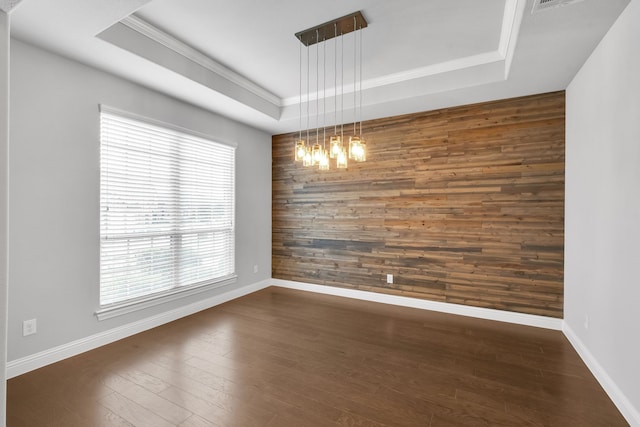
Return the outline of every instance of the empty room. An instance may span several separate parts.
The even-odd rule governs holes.
[[[640,426],[640,282],[636,268],[640,253],[640,0],[354,0],[319,2],[237,0],[0,0],[0,363],[0,424],[11,427],[164,426],[200,427],[401,426]]]

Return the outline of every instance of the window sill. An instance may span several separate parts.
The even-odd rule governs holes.
[[[177,288],[166,291],[145,297],[139,298],[102,307],[95,312],[96,318],[100,321],[123,315],[155,306],[214,289],[236,283],[237,275],[233,275],[227,276],[216,282],[207,282],[186,287]]]

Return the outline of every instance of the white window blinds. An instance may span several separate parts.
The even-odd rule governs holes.
[[[172,129],[118,115],[102,108],[100,132],[101,144],[100,229],[100,305],[104,306],[174,292],[179,288],[189,289],[228,279],[234,275],[235,148]]]

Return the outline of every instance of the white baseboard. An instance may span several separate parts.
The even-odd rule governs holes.
[[[234,289],[218,295],[144,319],[87,337],[18,359],[9,361],[6,366],[6,375],[8,379],[96,348],[167,323],[257,291],[270,286],[271,280],[267,279],[260,282]]]
[[[632,403],[620,389],[602,366],[588,349],[569,325],[564,321],[562,330],[564,334],[608,395],[627,421],[632,426],[640,427],[640,411]]]
[[[484,308],[432,301],[400,296],[343,288],[277,279],[272,279],[270,284],[281,287],[307,291],[345,297],[388,304],[434,311],[505,322],[524,325],[556,330],[562,330],[562,319]]]
[[[640,427],[640,412],[633,405],[593,356],[569,326],[561,319],[482,308],[459,305],[377,293],[365,291],[341,288],[277,279],[271,279],[271,285],[280,287],[308,291],[363,300],[428,310],[499,321],[562,331],[616,406],[631,426]]]
[[[144,331],[263,289],[272,286],[294,289],[401,306],[518,324],[562,331],[625,418],[633,426],[640,426],[640,412],[632,404],[569,326],[561,319],[439,302],[399,296],[277,279],[269,279],[236,289],[154,316],[106,331],[19,359],[8,362],[6,366],[6,374],[8,379]]]

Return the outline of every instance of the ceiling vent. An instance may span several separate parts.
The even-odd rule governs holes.
[[[533,8],[531,14],[536,13],[542,11],[556,8],[576,3],[583,1],[584,0],[534,0]]]

